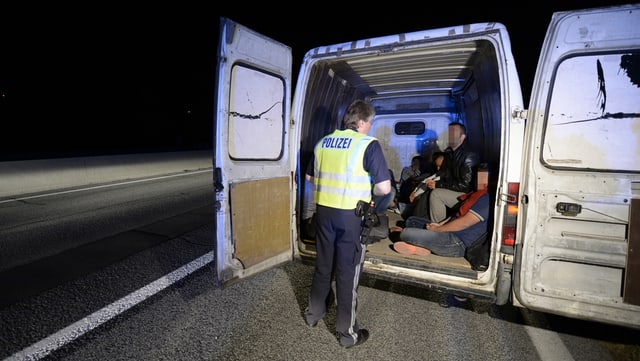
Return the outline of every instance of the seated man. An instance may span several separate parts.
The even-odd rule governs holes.
[[[449,153],[450,157],[445,174],[442,175],[438,181],[432,180],[427,180],[426,185],[431,191],[429,195],[429,218],[434,221],[441,222],[447,215],[447,207],[451,208],[458,202],[457,197],[469,192],[473,190],[473,174],[478,162],[476,153],[469,150],[466,131],[466,127],[460,123],[451,123],[448,128],[449,145],[445,152]]]
[[[488,179],[488,169],[483,167],[478,170],[477,183],[477,190],[463,195],[457,214],[440,222],[431,222],[428,218],[416,217],[410,217],[406,222],[406,227],[400,232],[400,240],[393,245],[394,250],[401,254],[428,256],[431,252],[439,256],[456,257],[464,257],[466,248],[483,235],[487,230],[490,207],[490,198],[487,191]]]

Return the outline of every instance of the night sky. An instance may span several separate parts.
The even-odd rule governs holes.
[[[210,8],[214,5],[154,5],[133,8],[129,5],[102,7],[97,3],[87,8],[44,7],[40,5],[22,9],[3,8],[0,14],[0,115],[1,123],[0,161],[151,152],[211,149],[215,60],[220,16],[225,16],[293,48],[293,75],[297,75],[303,55],[314,47],[385,35],[479,22],[496,21],[506,25],[511,37],[512,48],[522,84],[524,100],[527,104],[542,41],[552,13],[556,11],[629,3],[622,1],[558,1],[550,5],[516,5],[501,7],[480,3],[474,8],[458,3],[426,4],[418,9],[397,8],[375,8],[374,3],[359,11],[341,9],[328,3],[309,3],[299,8],[254,9],[247,3],[239,10],[222,11]],[[461,13],[442,14],[441,8],[448,6]]]

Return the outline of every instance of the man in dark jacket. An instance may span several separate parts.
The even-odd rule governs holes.
[[[460,123],[451,123],[448,128],[448,135],[449,141],[448,148],[444,151],[449,153],[449,164],[446,165],[446,173],[442,175],[438,181],[430,180],[426,182],[427,187],[432,190],[429,196],[429,207],[430,219],[434,222],[440,222],[446,218],[447,207],[454,207],[458,202],[458,197],[466,193],[473,191],[473,186],[475,183],[474,176],[479,160],[477,154],[468,149],[466,139],[466,127]]]

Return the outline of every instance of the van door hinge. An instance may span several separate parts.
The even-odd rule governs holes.
[[[213,183],[215,192],[221,192],[224,188],[222,181],[222,177],[221,170],[218,166],[214,171],[213,174]]]
[[[517,201],[517,197],[514,195],[513,195],[506,193],[501,193],[500,192],[499,197],[503,202],[510,203],[516,203]]]
[[[529,110],[523,109],[516,109],[512,111],[512,118],[517,119],[525,120],[527,119],[528,111]]]

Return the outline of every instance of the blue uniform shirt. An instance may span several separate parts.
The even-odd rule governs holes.
[[[464,230],[453,232],[456,236],[462,240],[466,247],[468,247],[483,234],[487,231],[487,221],[489,217],[490,201],[489,195],[487,192],[477,200],[471,207],[469,211],[479,218],[481,221]]]

